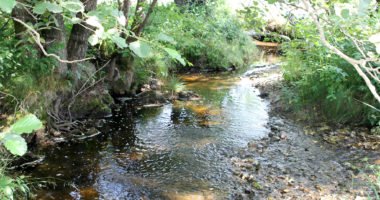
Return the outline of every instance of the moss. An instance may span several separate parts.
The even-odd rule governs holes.
[[[257,181],[253,181],[252,185],[253,185],[254,188],[258,190],[262,190],[263,189],[262,185],[258,182]]]
[[[91,118],[99,118],[112,114],[112,110],[111,107],[114,103],[113,99],[109,93],[107,92],[109,91],[104,92],[100,92],[95,90],[96,91],[89,92],[92,94],[88,94],[83,96],[76,100],[76,101],[72,107],[71,111],[73,116],[76,118],[82,118],[86,117]]]

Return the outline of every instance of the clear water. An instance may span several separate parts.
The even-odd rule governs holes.
[[[265,136],[269,132],[265,126],[268,120],[267,103],[258,97],[258,92],[252,85],[248,78],[240,78],[233,75],[201,75],[197,74],[181,76],[188,90],[194,91],[202,96],[200,101],[177,102],[158,108],[149,108],[139,109],[127,103],[118,110],[114,112],[114,116],[106,120],[100,136],[78,144],[64,145],[50,152],[46,152],[46,162],[32,171],[32,177],[53,177],[57,183],[57,187],[39,191],[37,199],[213,199],[226,199],[236,188],[237,181],[233,178],[230,161],[230,156],[240,148],[246,146],[248,141]]]

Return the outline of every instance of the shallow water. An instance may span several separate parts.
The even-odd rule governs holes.
[[[168,104],[160,108],[150,108],[138,109],[127,103],[114,112],[114,116],[105,120],[101,135],[79,144],[64,145],[47,153],[45,162],[32,171],[32,177],[53,177],[57,184],[55,188],[39,191],[38,199],[226,199],[236,188],[236,181],[233,177],[231,169],[230,156],[240,148],[246,146],[249,140],[261,138],[267,134],[268,130],[265,126],[268,120],[267,103],[258,97],[258,92],[251,84],[249,78],[240,78],[236,75],[204,75],[197,74],[181,76],[182,80],[186,83],[186,89],[194,91],[202,96],[202,100],[184,102],[178,101],[172,104]]]

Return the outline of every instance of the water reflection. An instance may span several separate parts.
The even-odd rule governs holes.
[[[268,117],[266,110],[266,103],[259,98],[249,79],[236,77],[230,78],[226,76],[187,75],[181,77],[186,83],[187,89],[192,90],[201,95],[202,99],[198,101],[182,102],[177,102],[158,108],[149,108],[137,110],[131,105],[127,104],[114,113],[114,117],[108,119],[102,131],[103,135],[81,144],[67,145],[48,153],[46,164],[40,166],[32,172],[33,176],[39,177],[54,176],[59,173],[61,179],[73,183],[74,187],[69,187],[62,184],[49,192],[41,191],[38,199],[145,199],[156,199],[197,198],[201,196],[211,199],[225,199],[236,184],[232,178],[231,168],[228,156],[238,148],[244,146],[250,139],[263,137],[268,132],[265,127]]]

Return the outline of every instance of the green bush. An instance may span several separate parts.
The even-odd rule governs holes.
[[[241,26],[235,16],[234,16],[217,4],[198,6],[182,9],[171,3],[169,6],[158,6],[153,14],[150,26],[146,28],[145,36],[153,40],[156,39],[163,41],[166,45],[178,50],[182,55],[196,67],[206,69],[225,69],[232,67],[241,68],[250,64],[255,55],[256,49],[253,43],[249,37],[243,33]],[[163,34],[171,37],[164,39]]]
[[[24,176],[12,177],[8,175],[8,161],[2,154],[0,157],[0,198],[1,200],[5,199],[9,200],[18,199],[27,199],[30,195],[30,190]]]
[[[335,123],[356,123],[366,125],[376,125],[379,121],[380,117],[380,113],[367,105],[378,105],[362,79],[351,65],[336,55],[331,52],[319,42],[319,37],[312,25],[305,21],[298,25],[296,29],[303,38],[294,40],[282,46],[284,51],[287,63],[283,66],[284,72],[284,77],[287,82],[289,87],[287,91],[288,100],[297,108],[310,108],[311,112],[315,114],[321,114],[328,120]],[[329,31],[335,34],[330,36],[332,41],[347,54],[355,58],[359,56],[357,51],[351,42],[345,39],[344,35],[338,31],[330,27]]]
[[[5,155],[7,154],[3,152],[3,145],[12,155],[19,156],[23,156],[27,151],[27,144],[25,140],[21,135],[24,134],[29,134],[36,130],[43,128],[42,122],[33,114],[29,114],[19,119],[9,127],[0,132],[0,199],[8,199],[12,200],[15,197],[20,197],[15,199],[21,199],[21,197],[28,198],[30,192],[24,176],[18,176],[12,177],[8,175],[9,168],[8,167],[8,160]]]
[[[4,101],[0,106],[0,110],[5,113],[8,112],[12,113],[16,105],[14,99],[19,101],[17,106],[22,105],[26,109],[36,111],[42,111],[41,107],[48,107],[50,99],[50,90],[54,91],[58,88],[62,88],[64,84],[58,82],[54,75],[54,68],[56,63],[52,58],[40,57],[40,53],[30,41],[31,39],[27,37],[23,37],[23,39],[19,40],[14,37],[13,25],[10,21],[7,26],[4,26],[2,31],[0,31],[0,36],[3,40],[0,40],[0,91],[7,93],[13,96],[9,101]],[[0,19],[0,24],[5,24],[5,22]],[[44,96],[37,101],[37,96],[39,97]],[[50,52],[55,50],[53,49],[49,49]]]

